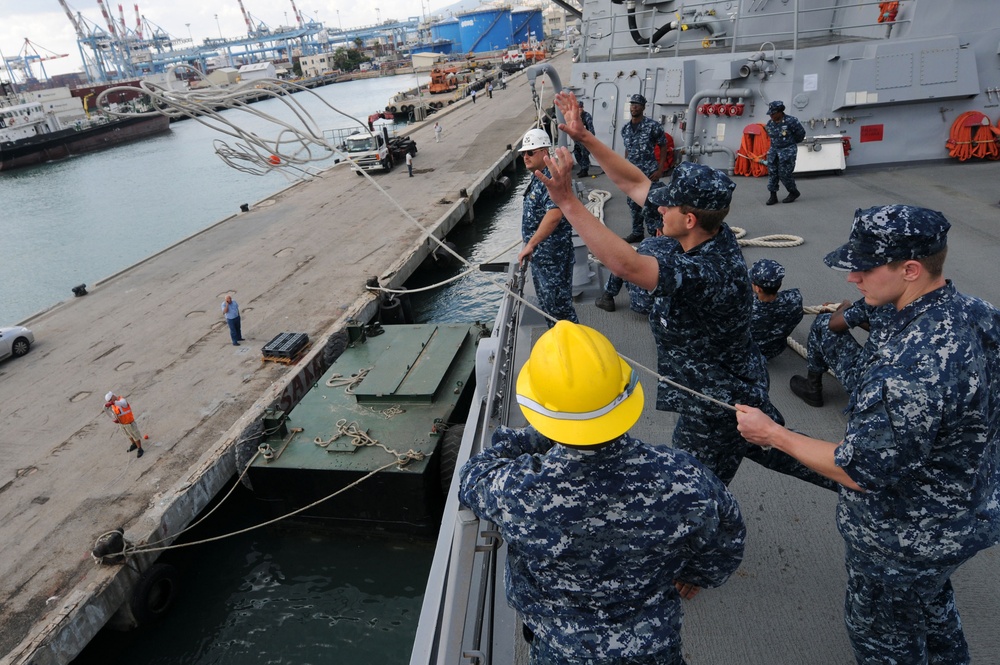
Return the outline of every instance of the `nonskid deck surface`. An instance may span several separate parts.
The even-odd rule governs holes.
[[[835,523],[836,495],[744,461],[731,486],[749,527],[744,563],[726,585],[684,603],[684,654],[690,665],[715,664],[848,665],[854,661],[843,623],[843,603],[846,580],[843,542]],[[797,178],[802,198],[790,205],[765,206],[767,180],[738,177],[728,224],[746,229],[748,238],[777,233],[803,236],[804,245],[788,249],[743,248],[747,264],[764,257],[782,262],[787,272],[783,288],[800,288],[807,305],[860,297],[843,273],[827,269],[821,258],[847,240],[855,209],[896,202],[942,210],[952,224],[945,273],[961,291],[1000,304],[1000,287],[995,278],[995,261],[1000,252],[1000,209],[994,184],[1000,176],[1000,163],[939,163],[892,168],[848,170],[843,174]],[[980,553],[953,577],[959,608],[975,662],[992,662],[1000,642],[995,626],[1000,614],[1000,600],[991,584],[982,583],[1000,577],[1000,554],[995,548]],[[769,363],[771,398],[794,430],[831,441],[841,441],[846,423],[847,394],[832,379],[824,382],[825,407],[811,408],[789,392],[788,381],[793,374],[805,374],[805,361],[790,349]],[[599,291],[596,282],[575,303],[581,322],[601,330],[614,342],[619,352],[654,370],[657,361],[647,318],[630,310],[625,290],[616,298],[617,311],[611,314],[593,306]],[[676,415],[655,411],[654,378],[642,370],[639,378],[645,385],[646,409],[631,433],[648,442],[669,443]],[[614,193],[606,205],[606,224],[624,236],[630,229],[624,198],[604,176],[586,179],[586,185]],[[808,314],[792,336],[804,345],[812,318]]]

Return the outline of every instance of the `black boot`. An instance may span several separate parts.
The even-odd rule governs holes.
[[[766,200],[766,205],[773,205],[778,202],[777,193],[776,191],[772,191],[767,201]]]
[[[807,378],[800,375],[795,375],[791,378],[789,383],[791,391],[809,405],[815,407],[823,407],[822,386],[822,381],[823,373],[809,371]]]
[[[791,203],[798,199],[801,193],[797,190],[791,190],[788,195],[788,196],[783,199],[783,203]]]

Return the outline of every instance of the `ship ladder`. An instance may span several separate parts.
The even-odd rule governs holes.
[[[1000,131],[992,126],[989,117],[978,111],[968,111],[958,116],[951,126],[950,135],[945,145],[949,152],[949,156],[964,161],[973,158],[995,160],[1000,159],[1000,150],[997,143],[998,135]]]
[[[753,177],[761,177],[767,175],[766,156],[771,144],[763,124],[756,123],[745,126],[741,146],[734,165],[734,174]]]

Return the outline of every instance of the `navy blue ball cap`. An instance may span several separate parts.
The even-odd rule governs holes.
[[[762,288],[769,289],[779,289],[785,276],[785,270],[783,266],[775,260],[769,259],[760,259],[753,264],[748,272],[752,283]]]
[[[668,207],[686,205],[699,210],[722,210],[729,207],[736,184],[722,171],[704,165],[691,162],[683,162],[674,169],[670,183],[664,186],[651,187],[646,199],[654,205]]]
[[[632,94],[628,103],[633,104],[640,104],[644,106],[647,104],[647,100],[643,95],[639,94]]]
[[[825,257],[824,261],[830,267],[837,270],[856,272],[870,270],[894,261],[918,259],[934,255],[946,248],[950,224],[942,213],[924,208],[899,204],[857,209],[848,242]]]
[[[783,101],[776,100],[769,103],[767,112],[769,116],[775,113],[785,111],[785,106]]]

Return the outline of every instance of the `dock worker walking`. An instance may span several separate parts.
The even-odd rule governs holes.
[[[115,423],[119,425],[130,441],[130,446],[126,452],[137,451],[137,458],[141,458],[144,452],[141,446],[142,436],[137,426],[133,412],[130,405],[124,397],[115,395],[112,390],[105,395],[104,409],[112,416]]]
[[[783,203],[791,203],[800,197],[793,174],[795,168],[797,153],[797,145],[805,139],[805,129],[797,118],[784,114],[785,108],[783,101],[771,101],[768,107],[769,120],[764,127],[771,142],[766,158],[768,170],[768,182],[767,187],[770,195],[765,205],[772,205],[778,202],[777,194],[779,187],[779,179],[788,191],[788,195],[783,199]]]
[[[407,151],[405,155],[405,161],[408,171],[409,177],[413,178],[413,159],[414,159],[412,151]]]
[[[531,273],[540,309],[554,319],[578,322],[572,298],[572,277],[575,258],[572,237],[572,229],[560,210],[552,201],[545,187],[533,174],[530,182],[524,193],[521,230],[524,246],[518,256],[519,264],[530,259]],[[545,169],[544,157],[548,155],[552,144],[548,135],[543,129],[531,129],[524,135],[520,151],[526,168],[532,172]],[[546,323],[551,327],[553,322],[547,319]]]
[[[740,432],[751,443],[778,448],[840,484],[836,524],[844,540],[847,575],[845,621],[857,663],[971,663],[950,577],[976,553],[1000,542],[1000,471],[996,459],[1000,430],[1000,310],[985,301],[960,293],[943,274],[950,224],[940,212],[906,205],[889,205],[857,210],[848,242],[824,257],[828,267],[846,272],[871,307],[891,306],[896,312],[885,325],[879,324],[877,351],[868,358],[851,396],[845,435],[839,443],[815,439],[783,428],[752,407],[737,405]]]
[[[440,142],[441,137],[443,129],[439,122],[435,122],[433,129],[435,138],[435,142]]]
[[[239,341],[244,341],[241,330],[241,321],[238,303],[232,299],[231,295],[227,295],[222,305],[222,311],[229,327],[232,343],[235,346],[240,346]]]
[[[576,663],[639,663],[677,665],[684,663],[681,640],[682,600],[693,598],[702,588],[723,585],[742,561],[746,531],[738,504],[720,480],[688,453],[665,446],[647,444],[627,434],[643,411],[643,391],[635,372],[601,332],[562,320],[538,339],[516,380],[516,399],[529,426],[523,429],[497,428],[491,446],[471,458],[461,471],[459,497],[479,518],[495,523],[507,545],[506,601],[520,614],[530,646],[529,665]]]

